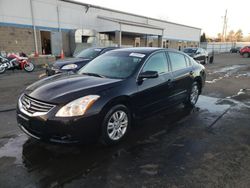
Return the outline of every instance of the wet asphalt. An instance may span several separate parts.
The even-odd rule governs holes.
[[[206,65],[207,69],[207,82],[203,92],[195,108],[187,110],[180,105],[144,120],[135,125],[126,139],[121,144],[110,147],[105,147],[99,144],[83,145],[60,145],[44,143],[31,139],[18,129],[15,117],[15,106],[17,97],[26,85],[38,80],[43,71],[37,71],[30,74],[20,71],[8,73],[0,76],[0,187],[106,187],[230,187],[250,187],[250,62],[250,58],[246,59],[242,58],[237,54],[224,54],[215,56],[215,63]]]

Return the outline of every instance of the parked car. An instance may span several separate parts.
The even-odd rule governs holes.
[[[155,48],[128,48],[108,52],[96,58],[81,69],[75,74],[58,74],[41,80],[27,87],[23,94],[19,97],[17,108],[17,120],[20,127],[25,133],[34,138],[54,142],[65,143],[84,142],[90,138],[99,138],[104,144],[114,144],[122,140],[127,134],[134,120],[147,117],[164,109],[183,103],[187,106],[191,107],[195,105],[204,85],[206,76],[204,66],[198,63],[194,60],[184,53],[175,50]]]
[[[239,53],[241,48],[242,47],[233,47],[230,49],[230,53]]]
[[[207,51],[201,48],[186,48],[182,51],[187,54],[197,61],[203,64],[212,63],[209,58],[209,55]]]
[[[103,54],[108,51],[113,50],[118,48],[116,47],[101,47],[103,48],[98,47],[96,48],[89,48],[82,51],[72,58],[70,58],[59,60],[54,63],[46,68],[46,74],[49,76],[59,73],[73,71],[71,72],[76,72],[92,60],[102,54]]]
[[[246,58],[249,57],[250,57],[250,46],[246,46],[242,48],[241,47],[240,54],[241,55]]]

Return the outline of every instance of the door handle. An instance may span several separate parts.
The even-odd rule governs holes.
[[[191,71],[188,73],[192,76],[194,73],[195,72]]]
[[[171,79],[168,79],[167,82],[168,87],[169,86],[173,86],[173,83]]]

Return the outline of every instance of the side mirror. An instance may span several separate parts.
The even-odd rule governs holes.
[[[148,79],[157,78],[159,76],[157,71],[148,71],[140,73],[139,78],[139,80],[142,80],[146,78]]]
[[[197,55],[202,53],[200,52],[196,52]]]

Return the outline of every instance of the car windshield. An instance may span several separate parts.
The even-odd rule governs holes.
[[[188,53],[196,53],[197,49],[193,48],[187,48],[183,50],[183,52]]]
[[[122,52],[109,52],[95,59],[88,64],[86,66],[79,70],[78,74],[86,74],[92,76],[106,77],[109,78],[124,79],[132,75],[133,73],[139,65],[140,61],[141,62],[145,55],[140,53]]]
[[[76,57],[80,58],[91,59],[92,59],[98,56],[100,53],[102,49],[98,48],[89,48],[87,49],[86,49],[77,54]]]

